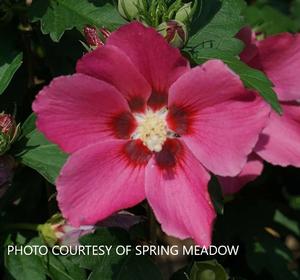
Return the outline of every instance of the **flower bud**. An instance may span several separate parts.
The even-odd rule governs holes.
[[[53,246],[56,244],[62,245],[73,246],[79,245],[79,238],[82,236],[93,232],[95,228],[94,226],[81,226],[77,228],[70,225],[63,218],[60,214],[55,214],[44,224],[40,225],[38,228],[40,234],[44,240],[49,246]]]
[[[19,134],[20,130],[20,128],[18,124],[17,126],[14,117],[8,114],[6,114],[2,112],[1,114],[0,112],[0,155],[2,155],[9,149],[11,144],[15,141]]]
[[[228,280],[229,278],[224,268],[215,260],[213,260],[209,261],[195,262],[191,270],[191,279],[212,280]]]
[[[100,46],[104,45],[104,44],[101,40],[97,32],[96,28],[90,26],[86,26],[83,31],[84,31],[85,38],[88,45],[93,49],[95,49]]]
[[[176,12],[175,19],[177,21],[179,21],[183,23],[187,23],[191,21],[192,13],[192,2],[190,2],[185,4]]]
[[[128,20],[136,19],[138,16],[140,10],[145,10],[146,8],[144,4],[144,0],[118,0],[118,10],[122,17],[123,17]]]
[[[12,136],[14,132],[16,125],[14,118],[11,115],[2,113],[0,115],[0,128],[1,132],[9,136]]]
[[[174,47],[178,48],[182,48],[185,44],[187,41],[187,30],[184,24],[178,21],[172,20],[168,21],[161,24],[157,27],[157,30],[166,40],[169,43]]]

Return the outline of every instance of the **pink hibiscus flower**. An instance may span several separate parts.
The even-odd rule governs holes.
[[[73,226],[93,224],[122,209],[134,206],[146,198],[151,206],[164,231],[168,234],[182,239],[192,237],[198,244],[207,245],[211,243],[212,228],[215,212],[208,193],[209,171],[224,176],[233,176],[238,174],[244,165],[255,144],[269,114],[269,106],[253,93],[245,90],[238,76],[226,67],[221,61],[213,60],[192,69],[177,49],[171,47],[154,29],[145,27],[139,23],[135,22],[124,26],[111,34],[105,45],[86,55],[77,63],[77,74],[57,78],[39,93],[32,107],[37,116],[37,127],[52,141],[71,154],[57,179],[58,201],[63,214]]]
[[[250,28],[246,27],[239,32],[238,37],[247,45],[240,56],[243,61],[252,67],[263,71],[273,83],[275,92],[276,92],[283,110],[283,115],[279,116],[276,112],[271,112],[268,123],[260,135],[259,140],[254,150],[255,154],[250,155],[248,162],[238,176],[233,178],[229,177],[219,178],[224,194],[231,194],[240,190],[244,185],[253,180],[263,172],[263,160],[275,165],[300,167],[300,106],[298,102],[300,99],[300,34],[293,35],[288,33],[285,33],[272,36],[260,41],[256,40],[255,34]]]

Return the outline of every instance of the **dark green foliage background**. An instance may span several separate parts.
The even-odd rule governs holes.
[[[55,199],[55,179],[67,156],[35,129],[35,116],[31,114],[31,104],[39,90],[56,76],[73,73],[76,61],[85,51],[80,41],[84,41],[81,29],[88,24],[113,30],[126,22],[118,13],[114,3],[110,1],[92,0],[34,0],[30,7],[25,5],[25,1],[11,0],[1,0],[0,5],[0,109],[15,115],[18,122],[22,123],[22,134],[9,152],[19,163],[11,186],[5,195],[0,200],[0,242],[1,250],[0,279],[35,280],[52,279],[56,280],[89,279],[150,280],[168,278],[160,272],[165,270],[155,258],[111,255],[105,258],[90,256],[83,257],[45,256],[6,256],[5,246],[9,244],[43,244],[36,231],[13,228],[11,224],[43,224],[58,210]],[[222,198],[214,179],[211,183],[211,192],[219,213],[214,232],[214,244],[233,244],[241,246],[238,256],[215,256],[216,261],[208,257],[191,257],[185,267],[174,273],[171,280],[209,280],[200,275],[202,270],[209,269],[216,272],[217,280],[226,279],[226,273],[231,279],[248,280],[293,280],[300,279],[299,265],[300,247],[288,248],[286,239],[292,237],[299,241],[300,237],[300,171],[295,168],[283,168],[266,165],[262,176],[233,197]],[[195,64],[200,64],[211,58],[220,58],[239,75],[247,87],[256,89],[279,114],[281,109],[270,82],[264,74],[247,66],[236,58],[243,48],[243,43],[235,38],[236,33],[247,24],[268,35],[284,32],[298,32],[300,28],[300,0],[261,0],[245,2],[241,0],[198,0],[200,4],[189,27],[189,40],[182,52]],[[110,245],[129,244],[147,240],[147,225],[142,223],[132,229],[129,233],[119,229],[100,229],[93,234],[82,238],[82,244],[106,244]],[[145,214],[145,210],[141,205],[131,210],[137,214]],[[271,234],[267,229],[271,229],[277,234]],[[17,205],[11,202],[20,201]]]

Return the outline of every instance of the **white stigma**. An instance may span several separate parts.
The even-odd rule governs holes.
[[[155,112],[149,109],[143,114],[134,114],[138,124],[136,131],[133,133],[132,138],[135,139],[140,139],[143,143],[150,150],[154,152],[160,152],[162,149],[164,143],[171,132],[168,129],[166,121],[167,109],[165,108]]]

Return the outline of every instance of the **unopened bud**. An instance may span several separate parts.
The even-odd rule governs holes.
[[[144,0],[118,0],[118,10],[122,17],[123,17],[128,20],[137,19],[139,14],[139,11],[143,11],[146,9],[145,5]]]
[[[187,41],[187,30],[184,24],[179,21],[171,20],[170,21],[160,24],[157,28],[157,30],[166,40],[169,43],[174,47],[178,48],[182,48],[185,44]]]
[[[93,232],[95,228],[94,226],[81,226],[77,228],[70,225],[67,222],[60,214],[55,214],[44,224],[38,227],[40,234],[44,240],[49,246],[53,246],[56,244],[62,245],[73,246],[79,245],[79,238],[82,236]]]
[[[84,33],[87,44],[93,49],[94,49],[100,46],[104,45],[104,44],[101,40],[96,29],[96,28],[90,26],[86,26],[85,28],[84,26]]]
[[[228,280],[229,278],[224,268],[215,260],[210,260],[212,261],[207,261],[195,262],[191,270],[191,279],[208,280]]]
[[[11,144],[15,141],[19,134],[20,130],[20,126],[16,124],[15,120],[13,116],[9,114],[5,114],[4,112],[0,113],[0,155],[2,155],[9,149]]]
[[[200,278],[198,279],[205,280],[215,280],[217,279],[216,276],[215,272],[209,269],[207,269],[205,270],[200,273]]]
[[[14,118],[10,115],[9,114],[1,113],[0,116],[0,131],[5,134],[11,137],[14,132],[16,125]]]
[[[185,4],[176,12],[175,19],[177,21],[179,21],[183,23],[187,23],[191,21],[192,13],[192,2],[190,2]]]

